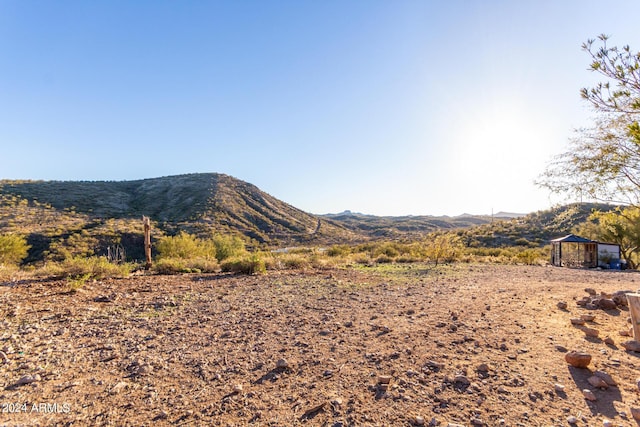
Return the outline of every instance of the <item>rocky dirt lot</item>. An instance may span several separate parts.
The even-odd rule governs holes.
[[[0,426],[81,426],[202,425],[225,426],[411,426],[415,425],[512,426],[636,426],[631,409],[640,407],[638,383],[640,354],[626,351],[621,345],[630,326],[627,307],[598,308],[598,299],[584,300],[586,287],[604,293],[639,289],[640,277],[636,272],[587,271],[548,267],[460,265],[433,268],[422,265],[387,266],[315,271],[274,272],[261,276],[204,275],[146,276],[91,282],[71,293],[67,281],[3,283],[0,287]],[[586,351],[593,357],[587,368],[573,368],[564,359],[570,350]],[[570,321],[586,313],[596,316],[581,326]],[[608,381],[597,383],[592,377],[597,373]],[[564,300],[567,309],[557,307]]]

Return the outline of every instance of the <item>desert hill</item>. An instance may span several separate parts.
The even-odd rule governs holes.
[[[248,183],[224,174],[202,173],[129,181],[0,181],[0,196],[5,196],[0,205],[7,207],[10,200],[25,200],[31,205],[68,213],[84,215],[88,221],[98,222],[110,219],[133,219],[146,215],[159,224],[160,228],[169,231],[179,228],[202,233],[235,231],[261,242],[269,242],[275,239],[294,240],[349,238],[352,233],[343,227],[305,212],[275,198]]]
[[[404,240],[422,239],[431,232],[443,230],[458,233],[469,246],[492,247],[514,245],[543,246],[552,238],[568,233],[588,216],[593,209],[611,209],[608,205],[576,204],[538,212],[512,219],[487,216],[462,215],[457,217],[439,216],[411,216],[387,217],[368,215],[346,211],[339,214],[316,215],[305,212],[262,191],[254,185],[227,175],[214,173],[200,173],[130,181],[0,181],[0,233],[15,233],[25,235],[31,248],[27,262],[65,257],[71,251],[74,255],[103,254],[113,245],[123,245],[130,259],[141,259],[141,215],[149,216],[153,222],[153,240],[182,230],[204,237],[217,233],[241,234],[257,244],[271,247],[289,245],[328,245],[336,243],[353,243],[379,239]]]

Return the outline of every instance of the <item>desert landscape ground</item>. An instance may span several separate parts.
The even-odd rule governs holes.
[[[68,281],[31,281],[3,283],[0,287],[0,426],[160,425],[273,426],[379,426],[446,425],[569,426],[636,425],[630,410],[640,407],[637,380],[640,354],[626,351],[620,344],[630,339],[619,334],[630,329],[626,307],[604,310],[577,306],[588,288],[607,293],[638,289],[638,272],[580,270],[539,266],[387,264],[369,267],[273,272],[257,276],[220,274],[168,276],[152,275],[94,281],[71,293]],[[569,366],[565,360],[567,350],[587,351],[593,358],[586,370]],[[598,389],[588,382],[597,370],[609,375],[612,385],[600,384]],[[573,326],[570,320],[587,313],[596,316],[584,326]],[[597,400],[586,400],[582,390],[590,389]],[[567,309],[557,307],[564,300]]]

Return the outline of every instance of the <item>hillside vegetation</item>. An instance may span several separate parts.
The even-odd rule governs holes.
[[[492,248],[516,246],[540,247],[548,244],[550,240],[560,237],[575,231],[579,225],[583,224],[592,212],[597,211],[607,212],[616,209],[614,205],[594,203],[575,203],[532,213],[522,217],[496,221],[470,228],[454,230],[454,233],[459,236],[467,247],[487,247]]]
[[[345,212],[341,214],[319,216],[307,213],[273,197],[251,184],[226,175],[210,173],[185,175],[133,181],[111,182],[0,181],[0,235],[16,235],[24,237],[29,248],[23,263],[28,264],[44,260],[58,262],[79,257],[106,256],[115,261],[135,261],[144,259],[142,214],[152,219],[152,241],[154,246],[167,237],[184,232],[205,242],[218,236],[235,236],[251,249],[270,249],[287,246],[328,247],[330,255],[347,254],[360,263],[434,258],[425,254],[443,252],[437,247],[495,248],[516,247],[533,249],[545,246],[550,239],[572,232],[594,209],[609,210],[614,207],[608,205],[576,204],[538,212],[517,218],[501,218],[485,216],[434,217],[428,216],[382,217]],[[302,262],[290,256],[287,262],[294,264]],[[435,232],[448,238],[433,238]],[[208,266],[211,260],[200,260]],[[427,245],[412,242],[432,242]]]
[[[86,249],[102,256],[111,245],[124,245],[130,258],[141,259],[142,229],[139,220],[144,214],[153,220],[154,239],[184,230],[202,237],[210,237],[213,233],[238,234],[259,244],[270,244],[351,240],[355,235],[350,230],[329,220],[306,213],[271,196],[249,183],[221,174],[192,174],[162,178],[117,182],[0,181],[0,233],[13,233],[25,235],[32,247],[27,261],[41,259],[45,256],[55,256],[55,251],[81,244],[90,247]]]

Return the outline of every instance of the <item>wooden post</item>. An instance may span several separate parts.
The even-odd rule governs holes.
[[[151,250],[150,229],[151,230],[150,220],[149,217],[143,216],[144,234],[144,243],[146,262],[145,266],[145,270],[149,270],[152,265]]]
[[[640,294],[636,293],[630,293],[626,294],[629,305],[629,311],[631,318],[633,328],[634,340],[640,342]]]

